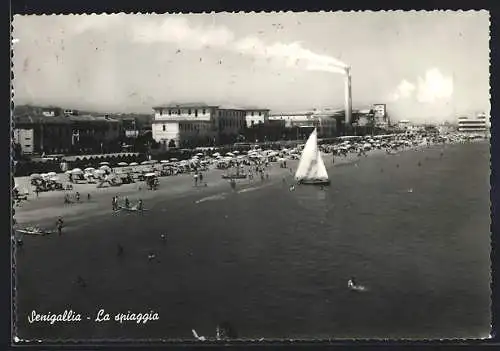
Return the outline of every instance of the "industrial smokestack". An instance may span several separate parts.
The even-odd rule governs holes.
[[[351,68],[346,66],[345,71],[345,124],[347,125],[351,123],[352,109],[352,99],[351,80],[351,71],[350,73]]]

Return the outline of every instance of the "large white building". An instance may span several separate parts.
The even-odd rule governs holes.
[[[13,132],[13,140],[14,142],[19,144],[21,148],[23,154],[32,154],[34,151],[34,130],[32,129],[14,129]]]
[[[458,117],[458,131],[466,133],[486,133],[489,129],[487,117],[485,114],[480,114],[475,117]]]
[[[176,104],[154,107],[154,117],[152,125],[152,133],[153,139],[161,144],[164,148],[175,147],[191,147],[195,146],[234,143],[237,137],[247,125],[247,117],[248,111],[234,107],[225,107],[195,103],[192,104]],[[252,110],[255,111],[267,111],[265,110]]]
[[[263,124],[267,124],[269,120],[269,109],[246,109],[246,117],[245,115],[246,122],[246,126],[250,128],[254,125]]]

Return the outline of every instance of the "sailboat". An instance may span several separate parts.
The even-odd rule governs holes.
[[[329,185],[330,182],[327,171],[317,144],[317,131],[316,127],[309,137],[302,152],[298,167],[294,178],[301,184],[324,185]]]

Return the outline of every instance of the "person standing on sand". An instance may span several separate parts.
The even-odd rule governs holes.
[[[63,221],[62,217],[59,217],[59,218],[56,223],[59,236],[60,235],[62,235]]]
[[[89,201],[91,200],[91,195],[92,194],[88,193],[87,198],[88,202]]]
[[[76,201],[79,202],[80,200],[80,193],[78,192],[76,192]]]
[[[193,176],[195,186],[199,185],[198,184],[198,175],[196,172]]]

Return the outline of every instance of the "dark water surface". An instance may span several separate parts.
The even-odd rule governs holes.
[[[228,320],[243,338],[430,338],[487,337],[490,326],[490,258],[489,144],[447,145],[441,157],[442,146],[422,151],[408,151],[395,156],[386,155],[364,158],[357,163],[329,169],[332,185],[324,190],[303,185],[292,192],[280,181],[261,189],[211,199],[197,204],[194,197],[156,202],[152,210],[142,217],[134,215],[102,218],[64,236],[26,237],[24,249],[17,254],[18,284],[18,336],[23,339],[48,338],[102,339],[107,338],[192,338],[191,328],[206,336],[213,336],[216,323]],[[96,323],[92,320],[101,307],[112,315],[118,312],[158,312],[160,320],[144,324],[107,322]],[[81,323],[29,324],[26,317],[33,310],[55,313],[70,309],[83,315]],[[366,293],[352,293],[345,287],[351,275],[368,288]],[[88,287],[80,288],[74,282],[78,275],[84,277]],[[116,255],[117,242],[124,247],[123,258]],[[169,235],[166,244],[159,239],[162,233]],[[147,257],[152,250],[158,258],[150,261]]]

